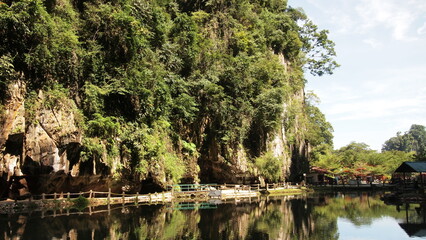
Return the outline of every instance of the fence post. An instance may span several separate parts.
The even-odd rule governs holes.
[[[93,190],[90,190],[89,193],[89,199],[91,199],[92,198]]]
[[[56,202],[57,198],[57,193],[55,191],[54,195],[54,199]]]
[[[109,206],[111,195],[111,188],[109,188],[108,193],[107,200]]]
[[[42,193],[42,199],[44,202],[45,198],[45,193]]]
[[[67,200],[70,200],[70,192],[68,192],[67,195]]]
[[[138,198],[139,192],[137,192],[136,194],[135,201],[136,206],[139,202]]]
[[[122,202],[124,205],[125,201],[125,193],[123,190],[122,195]]]

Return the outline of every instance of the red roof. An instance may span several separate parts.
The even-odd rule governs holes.
[[[313,166],[312,168],[311,166],[311,171],[319,173],[328,173],[328,170],[320,168],[321,167],[317,167]]]

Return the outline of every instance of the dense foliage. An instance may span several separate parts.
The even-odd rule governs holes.
[[[398,166],[405,161],[415,161],[415,156],[414,152],[407,152],[394,150],[386,151],[380,153],[374,150],[371,150],[367,144],[353,142],[337,150],[333,150],[325,145],[321,148],[317,148],[317,150],[314,154],[314,159],[311,165],[328,170],[328,173],[351,177],[360,176],[381,176],[381,175],[389,178]]]
[[[411,152],[415,152],[416,156],[415,156],[418,161],[426,161],[426,132],[425,127],[421,125],[413,124],[409,130],[409,131],[402,134],[398,132],[395,137],[393,137],[388,140],[383,144],[382,151],[396,151]]]
[[[314,150],[311,165],[317,167],[327,170],[330,174],[345,175],[352,177],[356,176],[375,175],[382,175],[390,177],[397,167],[406,161],[425,161],[426,147],[426,132],[425,127],[421,125],[413,124],[409,130],[403,134],[399,132],[393,137],[387,140],[383,145],[382,152],[371,150],[367,144],[353,142],[337,150],[333,150],[330,144],[319,144]],[[316,125],[317,127],[322,125]]]
[[[252,159],[263,156],[267,149],[263,142],[284,122],[289,135],[305,139],[314,146],[332,143],[331,127],[322,114],[313,104],[299,105],[290,103],[294,94],[303,90],[304,84],[303,69],[316,75],[329,74],[336,67],[334,45],[327,37],[327,31],[321,31],[299,10],[288,7],[285,0],[228,0],[158,0],[154,1],[134,0],[109,1],[105,0],[3,0],[0,4],[0,86],[2,91],[9,82],[19,79],[25,80],[29,99],[40,90],[68,89],[62,93],[73,99],[85,118],[80,123],[85,131],[81,156],[83,161],[94,161],[104,163],[118,172],[130,172],[142,180],[162,168],[167,181],[179,182],[192,159],[198,162],[221,155],[225,162],[232,162],[232,151],[242,145],[249,150]],[[277,161],[274,156],[260,159]],[[301,119],[300,128],[293,119]],[[284,106],[289,107],[283,120]],[[259,162],[255,166],[269,166]]]

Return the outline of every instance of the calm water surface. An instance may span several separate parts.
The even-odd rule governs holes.
[[[379,199],[380,195],[373,195],[366,193],[347,193],[345,194],[315,194],[304,196],[287,196],[246,199],[238,201],[233,200],[224,202],[196,203],[142,206],[114,206],[109,211],[106,207],[93,209],[85,209],[82,213],[76,210],[66,211],[59,211],[35,212],[16,215],[0,215],[0,239],[72,239],[211,239],[283,239],[287,240],[300,239],[350,239],[355,240],[387,239],[426,239],[425,206],[420,204],[415,204],[396,206],[386,205]]]

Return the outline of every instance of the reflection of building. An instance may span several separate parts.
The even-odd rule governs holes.
[[[406,216],[405,223],[399,223],[400,227],[411,237],[426,237],[426,204],[422,203],[418,206],[420,207],[415,207],[412,209],[410,209],[410,204],[405,204],[405,208]],[[409,211],[414,212],[416,212],[416,214],[409,214]],[[401,208],[397,205],[397,209]]]
[[[426,237],[426,224],[419,224],[403,223],[399,223],[400,227],[411,237]]]

